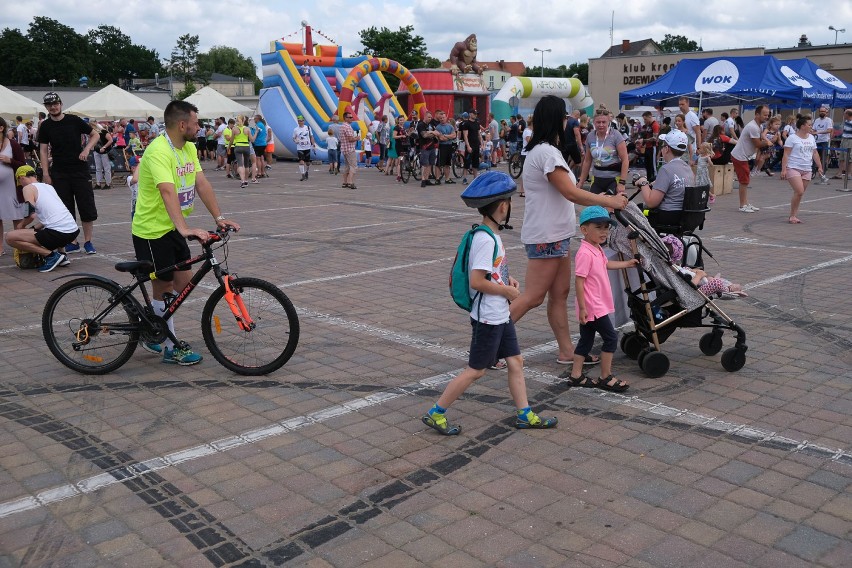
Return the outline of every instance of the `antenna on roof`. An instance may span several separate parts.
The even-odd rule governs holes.
[[[610,44],[611,48],[613,46],[614,28],[614,9],[611,14],[611,18],[610,37]]]

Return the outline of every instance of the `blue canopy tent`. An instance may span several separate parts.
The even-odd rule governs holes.
[[[692,59],[683,59],[671,70],[654,82],[635,89],[620,92],[619,105],[638,105],[675,106],[679,97],[689,97],[691,106],[717,106],[753,104],[759,102],[781,107],[796,108],[802,106],[804,98],[804,89],[788,78],[782,71],[778,60],[772,56],[747,56]]]
[[[804,81],[813,86],[802,85],[805,89],[804,94],[805,98],[813,101],[812,106],[819,104],[827,104],[833,106],[842,106],[852,103],[852,86],[820,67],[809,59],[792,60],[780,61],[783,71],[785,66],[796,71]],[[825,96],[826,91],[831,95]]]

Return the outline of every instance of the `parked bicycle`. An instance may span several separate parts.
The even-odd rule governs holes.
[[[244,375],[266,375],[282,367],[293,355],[299,339],[299,320],[293,304],[279,288],[262,279],[236,277],[227,271],[228,242],[232,228],[210,232],[201,254],[172,266],[155,271],[150,261],[119,262],[115,266],[116,270],[130,274],[135,281],[130,285],[122,286],[110,279],[95,274],[72,274],[79,277],[63,284],[47,299],[42,318],[43,335],[50,351],[65,366],[83,374],[105,374],[116,370],[129,360],[140,342],[161,343],[167,339],[184,348],[188,348],[185,342],[179,341],[169,329],[167,323],[211,269],[220,285],[210,296],[202,311],[201,330],[206,347],[218,362],[233,372]],[[166,301],[166,312],[162,317],[155,315],[145,283],[167,272],[197,264],[201,265],[184,289]],[[224,250],[224,267],[215,257],[214,248]],[[138,288],[141,292],[144,304],[132,293]]]
[[[401,175],[403,183],[407,183],[411,177],[419,181],[421,178],[421,168],[418,151],[413,147],[409,149],[408,153],[401,156]]]
[[[513,152],[509,157],[508,164],[508,168],[510,176],[514,179],[518,179],[522,175],[523,167],[523,162],[521,158],[521,154],[518,152]]]

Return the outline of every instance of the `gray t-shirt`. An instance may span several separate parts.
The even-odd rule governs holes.
[[[653,183],[653,189],[661,191],[665,194],[663,199],[657,208],[659,211],[679,211],[683,209],[683,203],[685,192],[685,187],[694,185],[694,175],[691,168],[687,163],[680,159],[673,159],[661,167],[657,174],[656,179]]]
[[[592,164],[591,175],[602,178],[613,178],[620,176],[621,168],[621,161],[617,149],[620,144],[626,144],[623,137],[616,129],[609,129],[606,137],[598,137],[595,131],[589,133],[586,140],[586,147],[592,159]]]
[[[740,161],[748,161],[751,156],[755,153],[757,149],[755,144],[752,139],[760,139],[761,135],[761,127],[753,120],[744,126],[736,145],[732,151],[732,157]]]

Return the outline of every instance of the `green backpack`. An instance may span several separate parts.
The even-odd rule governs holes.
[[[474,224],[472,228],[464,234],[458,247],[449,278],[449,286],[451,295],[456,305],[468,312],[472,311],[473,306],[477,299],[481,299],[482,293],[477,291],[473,297],[470,296],[469,257],[473,237],[476,231],[485,231],[494,241],[494,249],[492,263],[496,260],[498,252],[497,241],[492,230],[487,226]],[[485,277],[490,280],[490,273]]]

